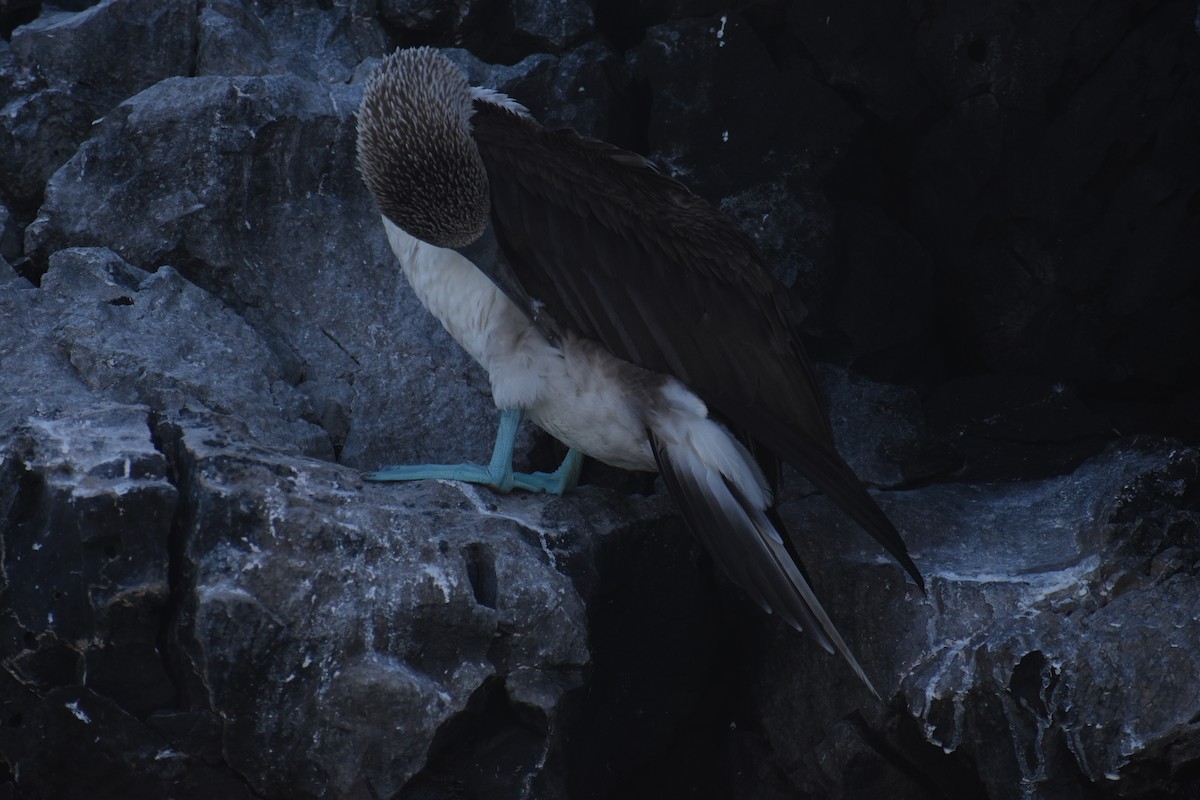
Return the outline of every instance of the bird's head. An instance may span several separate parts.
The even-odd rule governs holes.
[[[357,117],[357,156],[359,170],[384,216],[416,238],[441,247],[463,247],[479,238],[488,221],[489,201],[487,173],[471,134],[470,118],[473,112],[473,95],[463,71],[435,49],[422,47],[396,51],[384,60],[367,81]]]

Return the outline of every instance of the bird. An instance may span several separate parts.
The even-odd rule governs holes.
[[[400,48],[383,59],[366,81],[357,115],[357,167],[378,208],[390,246],[415,294],[465,351],[486,370],[501,420],[490,464],[392,466],[366,476],[373,480],[454,479],[510,489],[563,493],[575,486],[584,455],[618,468],[659,473],[684,520],[727,576],[756,604],[843,658],[877,698],[879,694],[816,596],[775,504],[784,462],[793,466],[881,544],[924,592],[924,581],[895,527],[836,449],[830,418],[811,363],[796,333],[799,312],[746,233],[717,209],[636,153],[570,130],[544,128],[521,103],[495,89],[472,86],[462,69],[434,47]],[[525,417],[570,448],[560,468],[551,473],[513,473],[512,454],[517,428]]]

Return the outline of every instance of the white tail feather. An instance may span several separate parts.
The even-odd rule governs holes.
[[[706,467],[728,480],[759,510],[767,509],[772,503],[772,495],[766,478],[746,448],[730,434],[725,427],[708,417],[707,407],[698,397],[677,381],[672,380],[662,389],[662,397],[667,405],[656,413],[650,425],[660,440],[674,449],[688,451]]]
[[[708,418],[704,404],[678,383],[662,392],[666,402],[651,422],[651,437],[659,467],[692,530],[705,544],[716,562],[766,611],[776,613],[798,630],[806,629],[825,650],[839,653],[877,698],[878,693],[820,603],[785,544],[783,536],[766,514],[772,499],[764,475],[748,451],[720,424]]]

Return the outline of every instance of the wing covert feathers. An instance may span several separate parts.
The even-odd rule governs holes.
[[[924,582],[897,531],[835,448],[829,416],[809,359],[794,332],[799,321],[785,289],[770,275],[751,240],[732,221],[636,154],[566,131],[548,131],[529,117],[480,100],[472,120],[473,134],[489,176],[492,221],[503,263],[532,317],[599,342],[614,355],[650,371],[676,377],[747,446],[740,451],[758,475],[767,474],[766,496],[777,480],[779,458],[793,465],[881,544],[924,591]],[[661,471],[684,516],[718,563],[761,606],[811,634],[825,649],[839,652],[870,687],[863,671],[816,598],[764,502],[746,482],[729,478],[677,437],[651,424],[652,446]]]
[[[492,215],[506,263],[524,290],[555,323],[601,342],[615,355],[647,369],[679,377],[728,427],[745,435],[756,453],[765,447],[795,467],[875,538],[924,590],[924,582],[895,528],[835,449],[828,412],[806,353],[793,333],[795,325],[787,295],[766,270],[752,242],[729,219],[637,155],[571,132],[546,130],[530,118],[478,103],[473,130],[492,183]]]

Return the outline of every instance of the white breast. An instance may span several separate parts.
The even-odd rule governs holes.
[[[620,468],[650,471],[657,469],[646,434],[648,409],[642,408],[617,378],[623,369],[634,369],[592,342],[568,336],[558,347],[546,340],[519,308],[467,259],[454,250],[437,247],[414,238],[384,217],[383,221],[389,242],[418,298],[456,340],[489,374],[495,404],[502,409],[521,408],[534,423],[567,445],[591,457]]]

